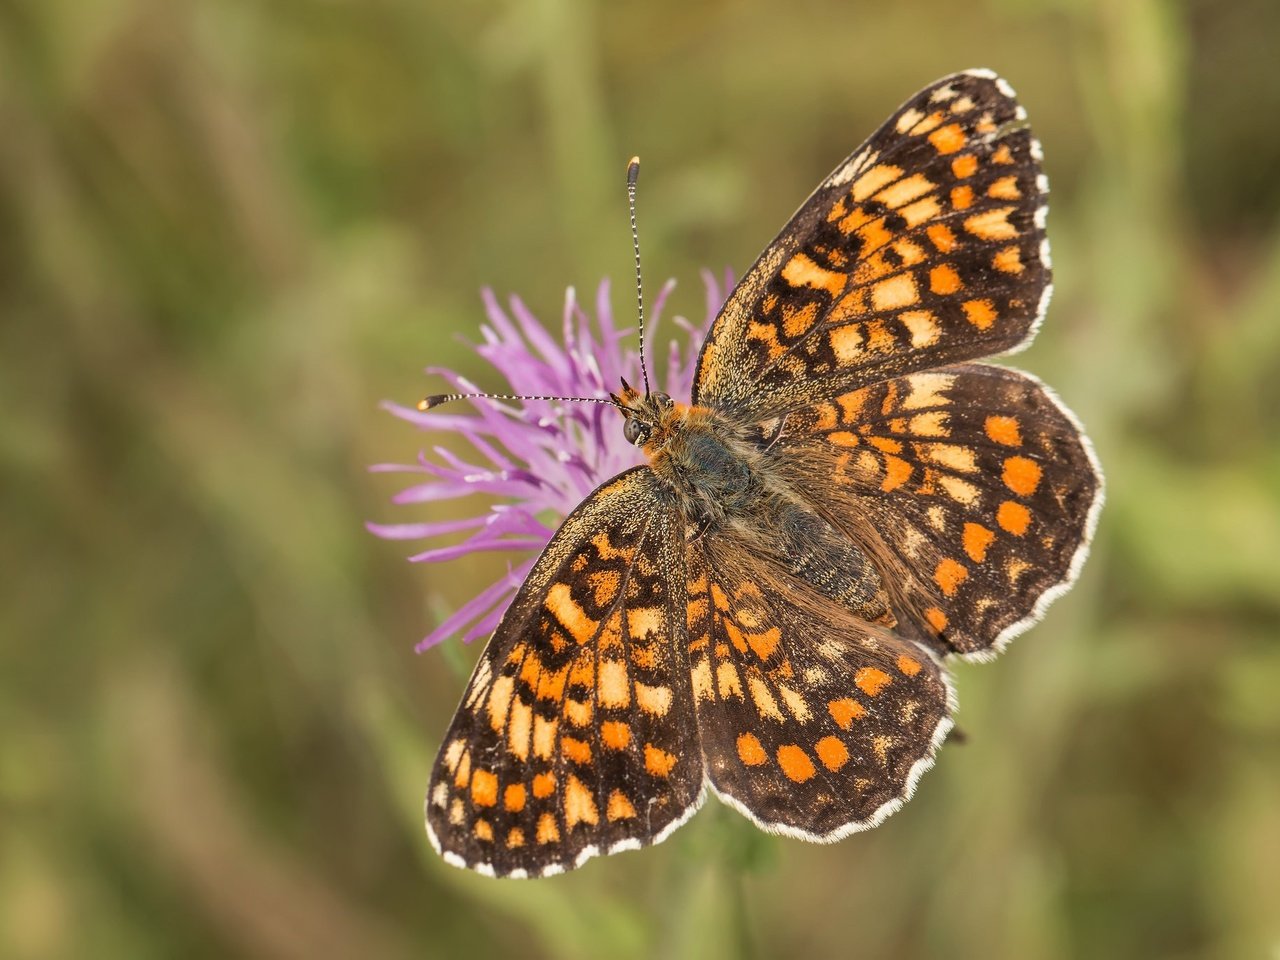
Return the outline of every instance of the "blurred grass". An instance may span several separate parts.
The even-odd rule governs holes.
[[[1280,11],[1270,0],[1006,0],[843,5],[834,2],[611,5],[568,0],[483,5],[159,0],[0,0],[0,446],[4,494],[0,620],[0,953],[6,957],[633,956],[837,955],[936,957],[1258,957],[1280,949],[1280,248],[1280,79],[1268,61]],[[713,804],[662,848],[608,859],[551,882],[500,884],[445,867],[428,849],[419,820],[429,761],[462,687],[442,650],[414,658],[412,642],[496,568],[478,559],[422,570],[362,530],[363,519],[394,519],[388,478],[366,475],[366,463],[413,456],[421,439],[376,409],[377,400],[420,396],[426,362],[475,369],[453,334],[475,335],[481,284],[519,293],[553,317],[566,287],[630,273],[620,173],[626,156],[640,153],[647,276],[679,278],[675,309],[700,316],[699,266],[743,268],[817,180],[909,93],[938,75],[977,64],[997,68],[1016,85],[1046,148],[1058,293],[1040,341],[1019,362],[1052,383],[1089,425],[1110,479],[1098,546],[1076,590],[996,664],[958,670],[967,746],[948,746],[912,804],[878,830],[827,849],[764,840]]]

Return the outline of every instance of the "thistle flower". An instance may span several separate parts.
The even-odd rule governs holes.
[[[484,512],[449,521],[366,525],[371,532],[387,539],[436,541],[458,532],[473,531],[461,542],[432,546],[409,557],[413,562],[444,562],[477,551],[502,551],[510,556],[507,573],[456,610],[415,647],[420,652],[456,634],[466,642],[491,634],[558,524],[599,484],[643,460],[643,454],[624,440],[617,411],[605,404],[533,400],[511,401],[491,399],[470,399],[478,415],[421,411],[389,402],[382,405],[394,415],[432,433],[452,433],[473,448],[463,457],[439,445],[420,453],[416,464],[375,464],[372,471],[412,474],[415,481],[392,499],[395,504],[415,504],[456,499],[479,493],[495,498]],[[473,347],[505,381],[474,384],[451,370],[429,366],[426,373],[444,378],[456,392],[491,392],[605,398],[623,379],[641,380],[636,332],[615,326],[607,280],[597,290],[594,318],[587,313],[570,287],[565,302],[560,343],[515,295],[505,311],[490,289],[482,292],[489,323],[481,328],[484,342]],[[677,316],[674,321],[686,335],[668,344],[665,375],[655,378],[667,393],[687,397],[691,389],[698,350],[733,281],[727,273],[723,284],[705,271],[706,317],[699,327]],[[656,298],[645,341],[657,343],[653,335],[673,282],[668,282]]]

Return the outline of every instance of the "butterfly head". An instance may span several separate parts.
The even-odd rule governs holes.
[[[624,378],[622,382],[622,390],[612,397],[623,413],[625,419],[623,429],[625,439],[634,446],[652,449],[662,446],[668,431],[677,414],[677,406],[670,396],[662,392],[642,393],[629,385]]]

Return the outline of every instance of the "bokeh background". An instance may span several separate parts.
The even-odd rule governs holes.
[[[772,957],[1275,957],[1280,955],[1280,109],[1280,6],[1270,0],[915,0],[900,3],[517,0],[478,5],[392,0],[0,0],[0,571],[0,955],[7,957]],[[538,882],[494,882],[444,866],[429,849],[420,819],[429,766],[478,648],[451,644],[416,657],[412,644],[503,567],[492,554],[436,568],[405,563],[410,545],[374,539],[362,524],[415,518],[387,502],[397,478],[366,473],[370,462],[411,459],[428,440],[376,406],[439,388],[420,373],[428,362],[484,373],[456,335],[476,336],[484,284],[557,318],[566,288],[617,278],[616,310],[627,316],[630,260],[621,172],[630,154],[646,158],[640,211],[649,281],[677,277],[674,310],[702,319],[701,267],[743,269],[816,182],[914,89],[970,65],[995,67],[1015,84],[1046,149],[1058,294],[1038,343],[1018,361],[1052,383],[1087,423],[1109,476],[1109,503],[1080,585],[995,664],[957,668],[966,743],[948,745],[911,804],[879,829],[828,848],[765,838],[713,803],[661,848],[595,861],[574,875]]]

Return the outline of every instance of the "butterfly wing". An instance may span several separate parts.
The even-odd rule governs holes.
[[[832,523],[875,557],[897,595],[899,613],[913,619],[916,631],[942,651],[978,655],[995,650],[1037,620],[1049,602],[1069,587],[1085,557],[1103,497],[1102,475],[1088,442],[1072,414],[1036,379],[1019,371],[983,364],[965,364],[888,380],[791,412],[777,447],[777,467],[790,485]]]
[[[710,783],[719,795],[764,829],[823,843],[876,825],[905,802],[950,727],[950,690],[943,670],[923,647],[857,619],[836,601],[823,596],[775,562],[763,559],[729,536],[710,533],[687,546],[689,661],[701,744]]]
[[[737,286],[722,309],[699,356],[693,401],[759,420],[878,380],[1007,351],[1028,341],[1047,304],[1050,274],[1044,224],[1046,182],[1040,171],[1039,148],[1007,83],[987,71],[971,71],[942,79],[913,96],[871,138],[819,185]]]
[[[427,828],[433,843],[449,863],[503,876],[545,875],[573,868],[595,854],[656,843],[693,813],[703,797],[703,774],[684,648],[685,612],[684,527],[664,489],[649,467],[636,467],[602,486],[569,516],[540,557],[479,660],[436,761],[426,803]]]

